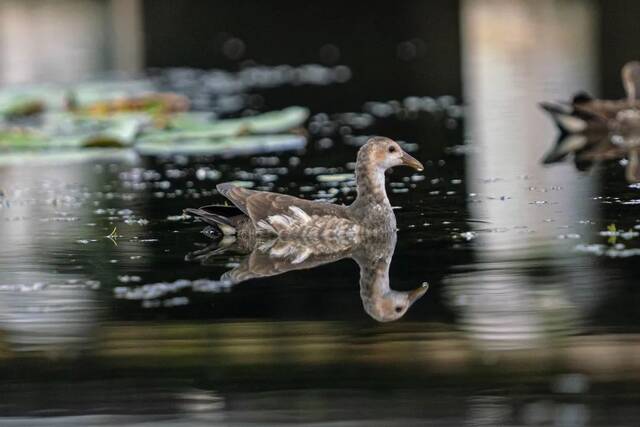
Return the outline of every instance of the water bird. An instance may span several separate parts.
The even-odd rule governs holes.
[[[389,270],[397,239],[396,232],[365,235],[357,244],[338,240],[324,240],[286,239],[269,235],[254,235],[249,239],[237,239],[221,238],[208,227],[203,233],[218,239],[207,247],[190,253],[185,256],[187,261],[200,261],[203,265],[219,264],[219,256],[230,252],[245,255],[237,266],[223,274],[219,281],[228,287],[251,279],[268,277],[283,274],[290,271],[308,269],[348,258],[353,259],[360,267],[360,295],[365,312],[374,319],[380,322],[387,322],[397,320],[404,316],[410,307],[428,291],[427,283],[408,291],[397,291],[390,288]]]
[[[422,171],[424,166],[416,159],[404,151],[397,142],[385,137],[372,137],[358,151],[355,171],[357,190],[357,196],[354,202],[348,206],[301,199],[293,196],[269,192],[251,190],[228,183],[217,184],[216,190],[231,202],[240,211],[235,215],[231,216],[221,212],[219,207],[207,206],[195,209],[185,209],[185,214],[191,214],[214,226],[225,236],[232,236],[244,240],[252,238],[255,234],[277,236],[284,239],[304,239],[308,241],[326,241],[335,244],[349,244],[358,243],[365,235],[390,233],[396,231],[396,220],[385,190],[385,170],[392,167],[404,165]]]
[[[625,64],[621,71],[622,82],[627,95],[625,99],[615,100],[606,100],[596,99],[583,92],[576,94],[570,102],[543,102],[539,105],[550,114],[563,135],[591,133],[615,133],[622,134],[640,129],[640,61],[632,61]]]

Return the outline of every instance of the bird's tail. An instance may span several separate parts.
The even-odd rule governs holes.
[[[186,214],[192,215],[217,228],[223,235],[227,236],[236,235],[236,228],[229,218],[223,215],[213,212],[205,206],[201,208],[188,208],[183,211]]]
[[[574,134],[583,132],[587,130],[589,117],[588,116],[577,111],[571,105],[544,102],[540,103],[540,107],[550,114],[552,118],[564,136],[565,135]]]

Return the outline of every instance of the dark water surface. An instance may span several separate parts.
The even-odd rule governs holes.
[[[358,111],[318,110],[313,92],[301,87],[297,103],[311,108],[306,150],[230,158],[140,158],[122,153],[85,161],[0,165],[0,424],[13,426],[122,425],[275,425],[298,423],[326,426],[450,425],[499,426],[508,425],[637,426],[640,391],[639,326],[640,186],[628,184],[619,161],[604,162],[589,173],[578,172],[569,162],[547,167],[539,161],[554,142],[555,130],[534,104],[539,100],[563,98],[576,89],[593,89],[596,73],[588,43],[575,45],[593,25],[582,7],[570,2],[574,19],[566,37],[540,40],[536,47],[510,39],[492,40],[484,12],[468,5],[463,8],[466,107],[444,93],[393,100],[351,99],[362,107]],[[351,175],[358,145],[376,133],[400,140],[427,168],[422,174],[396,168],[388,177],[388,192],[400,227],[388,277],[392,290],[407,291],[428,283],[430,289],[395,322],[379,323],[369,315],[361,297],[358,266],[350,259],[231,285],[219,278],[244,260],[241,254],[218,254],[201,261],[184,258],[212,243],[200,222],[181,216],[183,208],[223,202],[213,189],[219,181],[242,181],[246,186],[346,204],[356,195]],[[271,108],[295,95],[298,88],[287,86],[257,92]],[[562,14],[544,24],[564,35]],[[356,74],[350,82],[329,86],[345,92],[359,81]]]

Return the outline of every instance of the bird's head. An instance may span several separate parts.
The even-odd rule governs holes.
[[[383,170],[397,166],[408,166],[420,171],[424,170],[423,165],[416,159],[404,151],[397,142],[385,137],[373,137],[367,141],[365,145],[361,147],[358,153],[358,162],[364,162],[375,165]]]
[[[632,61],[625,64],[621,71],[623,83],[626,92],[629,100],[637,100],[640,96],[640,61]]]
[[[391,290],[380,296],[367,301],[364,306],[366,311],[371,317],[380,322],[387,322],[394,321],[404,316],[407,311],[412,304],[423,296],[428,291],[428,286],[426,283],[422,286],[410,291],[397,291]]]

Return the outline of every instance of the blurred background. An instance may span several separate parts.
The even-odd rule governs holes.
[[[260,135],[260,146],[240,147],[245,129],[221,141],[207,136],[206,146],[138,144],[104,151],[100,148],[27,150],[11,145],[16,133],[48,131],[48,116],[38,109],[35,119],[7,116],[0,131],[0,425],[266,425],[635,426],[640,415],[639,267],[639,185],[624,178],[630,155],[590,158],[588,171],[570,161],[544,166],[540,159],[556,144],[557,130],[537,105],[544,100],[566,100],[580,90],[610,100],[624,97],[619,70],[629,60],[640,59],[640,2],[617,0],[443,0],[388,2],[93,0],[1,0],[0,5],[0,108],[28,94],[48,106],[70,104],[67,94],[74,91],[81,109],[83,97],[101,102],[170,93],[188,100],[190,112],[211,114],[206,123],[255,118],[279,110],[274,138]],[[386,179],[400,228],[389,275],[390,288],[406,292],[427,281],[430,289],[397,322],[379,323],[365,309],[357,264],[348,260],[231,285],[219,279],[224,272],[243,264],[243,254],[219,254],[195,260],[188,255],[211,244],[200,223],[182,215],[183,208],[223,202],[213,189],[218,182],[235,181],[252,188],[347,204],[354,198],[353,166],[356,150],[371,134],[393,137],[427,166],[423,174],[395,170]],[[280,129],[295,107],[303,118]],[[65,126],[56,126],[56,139],[67,135]]]

